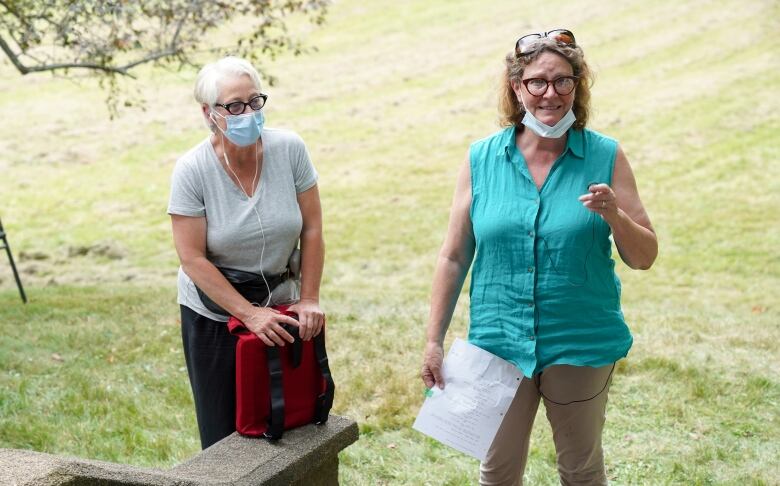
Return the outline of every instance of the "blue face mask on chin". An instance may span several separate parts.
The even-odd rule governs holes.
[[[530,129],[538,135],[545,138],[561,138],[575,122],[576,118],[571,108],[554,126],[550,126],[540,121],[532,114],[527,110],[521,123]]]
[[[240,147],[245,147],[254,144],[260,136],[264,125],[264,115],[261,109],[250,113],[239,115],[231,115],[226,117],[214,111],[211,112],[225,119],[227,126],[224,132],[217,124],[217,127],[228,139],[232,143]]]

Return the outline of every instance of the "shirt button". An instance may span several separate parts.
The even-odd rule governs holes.
[[[532,341],[536,340],[535,339],[535,336],[530,336],[529,340],[530,339]]]
[[[528,267],[527,271],[529,272],[527,273],[533,273],[534,271],[534,267]]]
[[[534,231],[529,231],[528,234],[529,237],[533,238],[534,236]]]
[[[528,303],[528,305],[526,305],[530,308],[533,308],[534,307],[534,303]]]

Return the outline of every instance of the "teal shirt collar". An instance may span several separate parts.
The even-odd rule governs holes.
[[[498,156],[504,156],[507,161],[511,161],[513,153],[517,152],[517,148],[515,143],[517,126],[511,126],[506,128],[501,136],[501,140],[499,144],[499,149]],[[583,129],[570,128],[567,133],[567,144],[564,153],[569,152],[576,157],[581,159],[584,158],[584,138]]]

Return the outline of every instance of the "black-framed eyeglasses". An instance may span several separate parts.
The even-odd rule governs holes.
[[[225,104],[215,103],[215,106],[220,106],[233,115],[239,115],[243,113],[248,105],[253,111],[257,111],[263,108],[269,95],[264,94],[260,94],[250,99],[248,102],[238,101]]]
[[[547,32],[524,35],[517,40],[515,48],[515,52],[517,56],[523,56],[533,53],[536,49],[535,45],[539,39],[545,38],[549,38],[563,45],[574,47],[576,47],[576,44],[574,34],[570,31],[566,29],[555,29]]]
[[[561,76],[551,80],[547,80],[543,78],[530,78],[522,80],[522,84],[526,87],[526,89],[531,95],[539,97],[544,95],[547,91],[551,83],[554,90],[558,95],[564,96],[569,94],[576,88],[579,77],[575,76]]]

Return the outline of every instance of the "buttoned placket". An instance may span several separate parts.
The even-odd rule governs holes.
[[[526,284],[524,288],[526,293],[522,295],[519,303],[524,322],[532,323],[527,336],[529,341],[536,341],[538,326],[538,315],[536,307],[537,261],[536,255],[537,235],[536,231],[541,210],[541,196],[528,170],[522,155],[515,147],[514,153],[517,160],[513,160],[508,143],[504,149],[505,160],[518,170],[524,182],[537,193],[532,208],[524,213],[524,224],[527,229],[526,234],[530,241],[530,245],[525,245],[526,251],[525,260],[528,264],[525,273]]]
[[[532,293],[528,307],[528,311],[532,313],[531,318],[531,322],[533,322],[532,334],[530,336],[530,340],[535,341],[538,333],[538,314],[535,303],[536,302],[537,268],[536,247],[538,243],[537,238],[537,230],[539,217],[541,210],[541,195],[537,193],[533,215],[533,219],[530,223],[529,238],[531,238],[530,252],[531,256],[530,261],[534,265],[528,267],[529,278],[533,279],[531,287]],[[527,183],[530,183],[535,190],[536,188],[535,183],[527,173]]]
[[[526,278],[530,280],[530,285],[526,285],[525,289],[530,289],[530,296],[524,295],[523,300],[527,309],[523,309],[524,321],[534,323],[529,337],[529,341],[536,341],[539,324],[539,316],[536,305],[536,289],[538,281],[538,263],[536,253],[538,242],[538,224],[542,206],[542,198],[545,188],[569,150],[569,144],[553,164],[541,188],[538,189],[529,172],[524,158],[515,145],[514,152],[517,160],[513,162],[508,143],[514,143],[514,130],[511,139],[504,148],[505,159],[519,170],[525,181],[537,193],[534,202],[533,212],[528,214],[529,219],[525,222],[528,228],[527,235],[532,241],[530,248],[530,254],[526,255],[529,265],[526,269]]]

